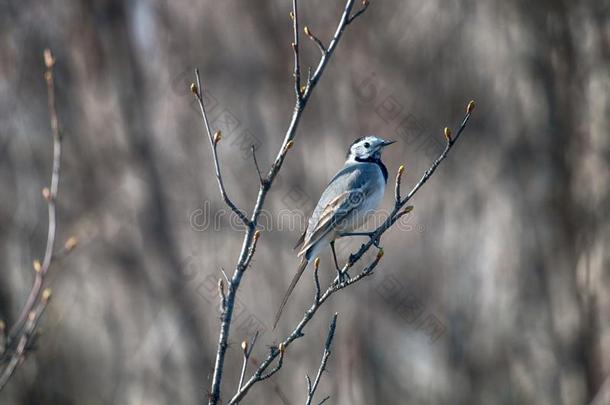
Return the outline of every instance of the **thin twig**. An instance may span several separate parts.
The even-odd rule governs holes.
[[[11,331],[10,335],[14,337],[21,326],[25,321],[32,308],[39,296],[42,286],[44,277],[48,271],[52,263],[56,232],[56,208],[55,204],[58,192],[59,180],[61,164],[61,155],[62,149],[60,128],[55,103],[55,92],[53,72],[53,67],[55,63],[55,59],[50,50],[46,49],[44,53],[45,64],[47,69],[44,76],[47,86],[48,99],[47,97],[53,143],[53,158],[50,189],[43,189],[43,197],[46,199],[48,207],[48,228],[46,245],[44,257],[40,269],[36,273],[35,281],[27,300],[20,314]]]
[[[330,399],[330,396],[325,397],[321,402],[320,401],[318,405],[322,405],[323,404],[328,400]]]
[[[61,164],[62,140],[55,99],[55,87],[53,69],[56,60],[50,50],[46,49],[43,56],[46,68],[44,75],[47,87],[47,99],[53,143],[53,160],[51,173],[50,188],[44,188],[42,193],[48,205],[48,227],[45,251],[42,262],[34,261],[35,278],[27,299],[16,321],[13,325],[3,345],[3,351],[0,356],[0,391],[3,389],[22,359],[31,337],[34,333],[51,296],[50,288],[43,289],[45,277],[49,270],[54,259],[54,249],[57,229],[56,210],[56,201],[58,194]],[[68,239],[64,247],[65,252],[72,250],[76,244],[76,239],[72,237]]]
[[[281,368],[283,364],[284,357],[285,351],[285,347],[281,342],[277,350],[274,347],[271,351],[271,353],[275,355],[279,354],[279,357],[278,362],[274,368],[272,370],[265,374],[261,374],[259,378],[260,380],[261,381],[269,378],[279,371]]]
[[[308,376],[307,375],[308,394],[307,396],[306,405],[310,405],[314,397],[317,388],[322,377],[322,373],[326,370],[326,366],[331,353],[331,347],[335,332],[336,327],[337,315],[339,314],[335,313],[329,326],[329,330],[325,344],[324,350],[321,361],[315,380],[312,385]]]
[[[300,72],[299,47],[299,33],[298,4],[298,0],[293,0],[292,4],[293,10],[292,9],[293,31],[293,42],[292,44],[294,56],[294,82],[295,92],[297,103],[300,103],[302,99]]]
[[[317,257],[314,261],[314,272],[313,270],[315,289],[314,302],[318,302],[320,298],[321,292],[320,282],[319,277],[319,262],[321,261]]]
[[[277,382],[271,379],[268,383],[271,385],[274,391],[278,397],[282,402],[285,405],[290,405],[290,402],[286,394]],[[252,357],[250,361],[251,361],[254,366],[259,367],[260,363],[256,358]]]
[[[320,51],[322,55],[325,55],[327,51],[325,46],[321,40],[314,34],[308,26],[307,25],[304,29],[305,34],[314,42]]]
[[[259,166],[256,155],[256,150],[254,145],[251,145],[251,150],[254,163],[256,168],[260,183],[262,185],[264,184],[266,180],[264,179]]]
[[[199,71],[197,68],[195,71],[197,85],[190,88],[195,95],[199,105],[205,129],[207,133],[211,147],[213,157],[215,172],[221,195],[224,201],[246,226],[251,227],[251,223],[247,217],[233,202],[228,196],[223,180],[217,151],[217,147],[221,138],[221,133],[219,132],[213,135],[210,126],[203,99],[203,89],[201,86],[201,81]]]
[[[230,283],[230,280],[224,269],[224,268],[221,267],[221,272],[223,276],[227,283]]]
[[[249,345],[247,341],[243,341],[241,346],[243,355],[243,362],[238,385],[238,391],[241,389],[245,376],[248,361],[251,355],[259,335],[259,331],[256,332]]]
[[[403,165],[401,165],[398,170],[397,173],[395,183],[395,206],[399,205],[401,201],[401,178],[403,174],[405,169]]]

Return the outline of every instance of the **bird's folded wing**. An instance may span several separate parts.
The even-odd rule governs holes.
[[[321,239],[339,223],[346,218],[356,209],[361,205],[366,198],[362,188],[345,191],[331,200],[325,205],[318,218],[318,222],[313,229],[305,239],[301,250],[297,256],[302,256],[307,250]]]

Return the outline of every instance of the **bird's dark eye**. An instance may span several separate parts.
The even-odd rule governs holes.
[[[366,142],[365,141],[364,146],[365,148],[369,148],[370,147],[370,143]]]

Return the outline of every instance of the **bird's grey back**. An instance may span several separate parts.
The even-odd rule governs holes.
[[[366,162],[349,162],[333,177],[322,194],[309,220],[306,238],[307,240],[316,227],[322,213],[327,205],[345,191],[362,189],[364,195],[357,195],[352,198],[351,204],[356,203],[359,198],[363,198],[371,192],[379,176],[381,176],[381,172],[377,164]],[[350,208],[348,204],[339,209],[346,210]]]

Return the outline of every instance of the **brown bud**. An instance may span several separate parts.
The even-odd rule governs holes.
[[[41,270],[41,264],[39,260],[34,260],[33,263],[33,267],[35,271],[35,272],[39,273]]]
[[[307,87],[306,85],[302,85],[300,91],[301,89],[301,93],[305,93],[305,92],[307,88]]]
[[[218,283],[218,290],[220,295],[224,295],[224,280],[221,278],[219,278]]]
[[[46,48],[43,53],[45,65],[48,68],[52,68],[55,63],[55,59],[50,49]]]
[[[247,353],[248,349],[248,342],[245,340],[241,342],[241,347],[244,353]]]
[[[68,238],[64,245],[64,247],[67,251],[71,251],[72,250],[76,247],[78,242],[76,237],[72,236],[73,237]]]
[[[42,190],[42,195],[44,199],[48,201],[51,200],[52,197],[49,188],[45,187]]]
[[[220,130],[219,130],[215,132],[213,139],[214,145],[218,144],[222,138],[222,134]]]
[[[286,144],[285,148],[285,152],[286,152],[292,148],[294,144],[294,142],[295,141],[291,140]]]
[[[450,128],[449,127],[445,127],[444,130],[444,134],[446,139],[450,142],[452,138],[451,139],[452,133],[452,132]]]
[[[198,88],[196,84],[195,83],[191,83],[190,88],[191,92],[196,95],[198,94]]]
[[[305,34],[309,36],[312,36],[313,35],[309,28],[307,27],[309,26],[305,26],[304,29]]]
[[[47,289],[43,290],[42,296],[42,300],[44,301],[48,301],[51,297],[52,293],[50,288],[45,288]]]
[[[468,103],[467,108],[467,113],[471,113],[474,110],[475,106],[475,102],[476,101],[472,100]]]
[[[401,165],[398,170],[398,174],[400,177],[403,173],[405,169],[404,165]]]
[[[257,242],[260,237],[260,230],[256,230],[253,236],[253,238],[254,242]]]
[[[412,206],[407,206],[403,211],[404,214],[407,214],[413,210],[414,206],[410,205]]]
[[[280,343],[278,347],[279,352],[282,354],[286,353],[285,352],[285,347],[284,343]]]
[[[384,255],[384,250],[382,249],[380,249],[377,254],[377,259],[381,259]]]
[[[28,313],[28,320],[33,322],[36,318],[36,314],[33,310]]]
[[[316,257],[314,261],[314,267],[317,269],[319,266],[320,262],[320,258],[318,257]]]
[[[368,6],[369,4],[369,0],[362,0],[362,5],[364,6]]]
[[[291,10],[291,12],[289,12],[289,16],[291,20],[294,20],[294,14]]]

